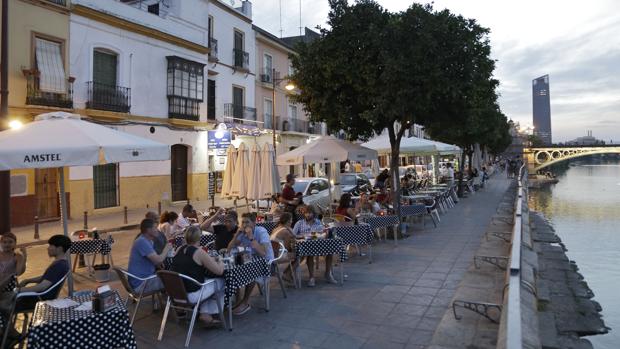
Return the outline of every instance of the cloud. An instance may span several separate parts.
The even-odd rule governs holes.
[[[614,120],[620,120],[620,61],[620,0],[595,0],[584,6],[580,0],[564,0],[560,4],[554,1],[524,0],[516,2],[477,0],[434,0],[434,8],[439,10],[445,8],[469,18],[476,18],[481,25],[491,28],[492,57],[497,59],[496,77],[500,80],[500,105],[507,116],[519,122],[532,124],[532,100],[531,81],[538,76],[549,74],[553,133],[554,140],[559,141],[571,139],[585,134],[585,130],[592,130],[594,135],[602,139],[620,139],[620,124]],[[254,0],[253,5],[254,23],[279,37],[281,3],[283,36],[299,35],[299,0]],[[324,26],[329,9],[327,0],[301,0],[301,26],[313,28],[317,25]],[[380,4],[390,11],[399,11],[408,7],[412,2],[401,0],[377,0]]]

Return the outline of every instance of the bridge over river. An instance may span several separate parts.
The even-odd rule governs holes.
[[[620,145],[615,144],[613,145],[574,146],[554,146],[531,148],[524,148],[524,159],[527,163],[529,173],[534,173],[546,167],[556,163],[574,158],[597,154],[606,154],[615,153],[620,154]]]

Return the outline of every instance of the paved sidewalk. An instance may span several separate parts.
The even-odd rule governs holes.
[[[256,296],[252,298],[253,309],[246,315],[234,318],[235,328],[232,333],[217,329],[204,330],[197,325],[192,337],[191,348],[399,348],[428,348],[436,328],[447,310],[456,289],[471,263],[480,241],[510,182],[501,176],[494,176],[483,190],[460,201],[457,206],[441,216],[439,227],[435,229],[429,219],[424,229],[421,224],[414,224],[410,237],[400,241],[396,248],[391,240],[376,244],[373,250],[373,263],[369,265],[367,257],[353,256],[343,266],[348,277],[343,286],[326,284],[322,278],[323,270],[317,272],[317,287],[306,288],[307,271],[304,265],[304,285],[300,290],[288,288],[288,298],[284,299],[277,283],[272,281],[271,310],[268,314],[263,309],[262,297]],[[177,323],[171,315],[162,342],[156,340],[163,311],[151,314],[150,302],[144,302],[134,325],[139,348],[182,348],[187,330],[187,322]],[[126,266],[130,246],[136,231],[115,234],[114,260],[117,265]],[[44,258],[36,258],[45,252],[44,246],[30,248],[28,277],[42,271],[46,264]],[[76,289],[93,288],[96,284],[84,275],[76,275]],[[118,281],[112,281],[112,287],[122,289]]]

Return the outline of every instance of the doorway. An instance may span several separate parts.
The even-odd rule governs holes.
[[[188,147],[181,144],[176,144],[171,147],[171,179],[172,201],[183,201],[187,200],[187,187]]]
[[[36,214],[40,220],[50,220],[59,218],[59,199],[57,182],[58,184],[58,172],[56,168],[51,168],[47,169],[35,169],[35,185],[36,207]]]

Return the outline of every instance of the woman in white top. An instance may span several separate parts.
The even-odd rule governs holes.
[[[158,226],[158,230],[164,234],[168,240],[173,239],[179,235],[182,230],[176,223],[178,216],[177,212],[172,212],[165,211],[160,218],[160,223]]]

